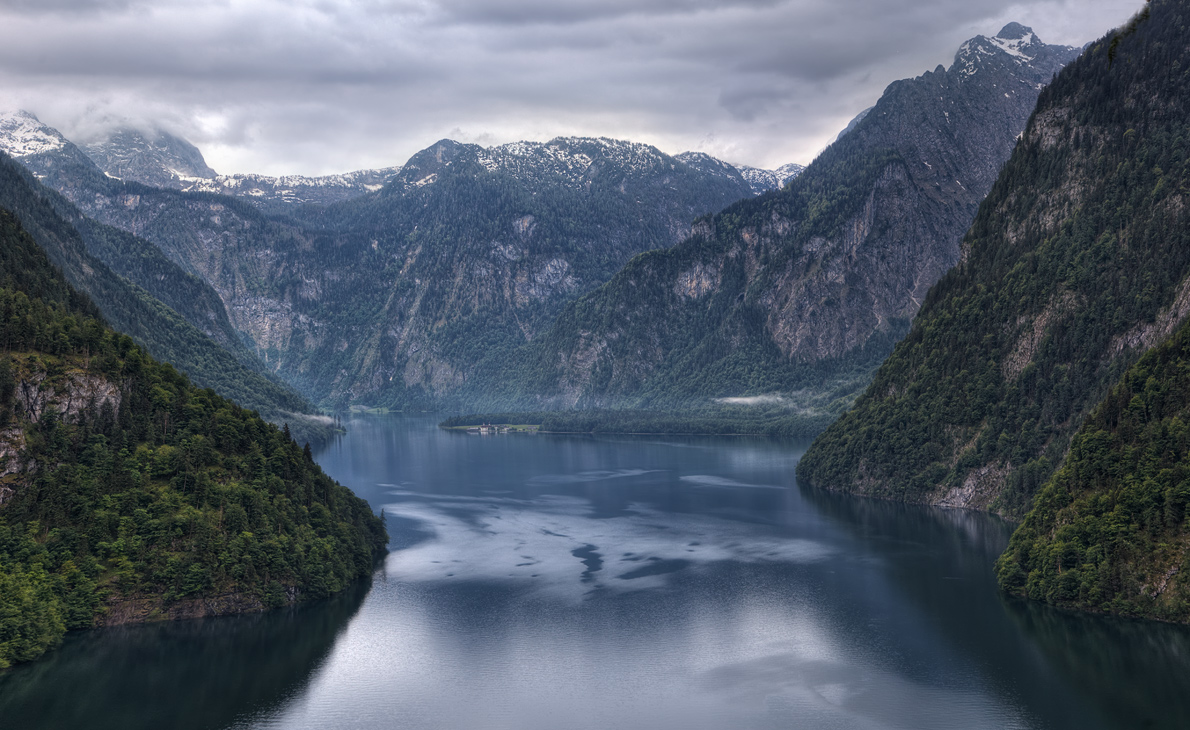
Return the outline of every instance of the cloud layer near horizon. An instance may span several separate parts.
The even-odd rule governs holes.
[[[809,160],[859,111],[873,103],[888,83],[950,62],[959,43],[975,34],[993,35],[1008,20],[1030,24],[1045,42],[1082,45],[1123,22],[1142,5],[1141,0],[1020,0],[1013,4],[975,0],[421,0],[0,0],[0,22],[7,40],[0,48],[0,107],[27,109],[80,141],[115,123],[159,124],[196,142],[218,172],[324,173],[397,164],[441,137],[485,144],[568,135],[610,136],[652,143],[670,154],[693,148],[733,162],[768,167]]]

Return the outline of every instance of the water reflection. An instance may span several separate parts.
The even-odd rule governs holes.
[[[1062,671],[1093,700],[1113,726],[1136,728],[1190,728],[1190,627],[1161,625],[1151,622],[1074,614],[1031,602],[1010,599],[1005,608],[1025,635],[1037,647],[1036,662]]]
[[[96,730],[126,730],[172,728],[176,730],[214,730],[252,717],[269,715],[291,698],[300,695],[362,603],[369,586],[363,582],[335,598],[315,604],[254,615],[153,624],[70,634],[62,647],[39,662],[0,675],[0,727],[26,730],[80,728]]]

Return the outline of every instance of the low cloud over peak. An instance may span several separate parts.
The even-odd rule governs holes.
[[[29,109],[69,136],[94,129],[103,118],[149,120],[194,140],[219,172],[324,173],[397,164],[444,135],[486,144],[569,135],[618,137],[646,142],[672,153],[694,148],[737,163],[769,167],[792,161],[808,162],[856,113],[872,104],[888,83],[950,61],[960,43],[977,34],[990,35],[1011,21],[1032,27],[1045,42],[1081,45],[1126,20],[1142,3],[1138,0],[1024,0],[1008,7],[988,0],[615,0],[576,2],[561,0],[297,0],[8,0],[0,5],[6,40],[0,51],[0,107]]]

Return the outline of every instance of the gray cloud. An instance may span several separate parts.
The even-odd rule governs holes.
[[[486,144],[573,134],[625,137],[651,143],[670,153],[699,149],[731,161],[770,167],[789,161],[808,162],[856,112],[871,105],[888,83],[950,62],[960,42],[978,33],[992,34],[1011,19],[1029,24],[1048,42],[1083,44],[1125,20],[1142,5],[1141,0],[924,0],[353,0],[0,0],[0,25],[6,29],[6,43],[0,47],[0,106],[28,108],[69,135],[88,135],[122,120],[161,124],[194,140],[219,172],[320,173],[392,165],[445,135]]]
[[[74,14],[106,12],[114,10],[124,10],[141,3],[136,0],[0,0],[0,10],[21,12],[40,15],[58,13],[70,13]]]
[[[487,2],[483,0],[443,0],[438,4],[445,20],[452,23],[494,24],[523,26],[544,25],[562,25],[617,18],[652,19],[669,16],[683,16],[728,8],[769,8],[785,4],[786,0],[648,0],[639,2],[632,0],[604,0],[600,2],[576,2],[564,0],[505,0],[501,2]]]

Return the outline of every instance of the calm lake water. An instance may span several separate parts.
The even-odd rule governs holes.
[[[350,422],[350,433],[317,456],[325,470],[387,513],[393,551],[372,581],[330,601],[259,615],[77,633],[47,659],[0,676],[0,728],[389,729],[460,730],[842,728],[1190,728],[1190,632],[1181,627],[1071,615],[999,596],[991,565],[1008,540],[1010,527],[989,515],[911,507],[829,495],[797,487],[792,471],[806,443],[746,439],[589,437],[534,435],[479,436],[439,431],[430,419],[370,418]]]

